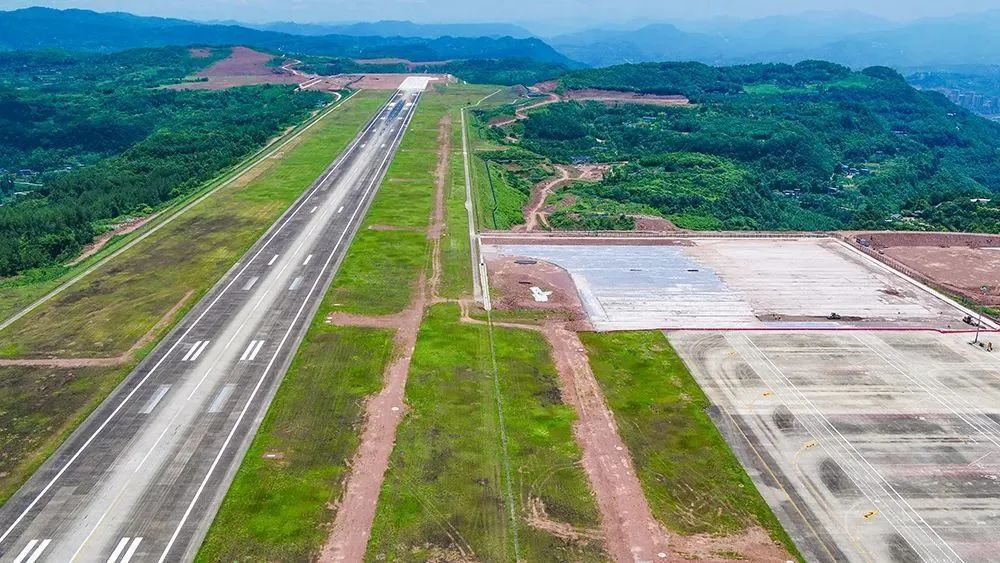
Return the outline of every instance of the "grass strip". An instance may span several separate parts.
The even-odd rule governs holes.
[[[47,457],[53,452],[67,435],[87,417],[131,369],[130,365],[116,368],[97,367],[61,368],[13,366],[0,367],[0,504],[6,501]]]
[[[331,327],[324,322],[325,311],[317,316],[281,385],[253,442],[247,453],[200,549],[195,561],[306,561],[314,559],[320,550],[335,516],[334,502],[339,498],[348,463],[358,446],[365,397],[378,392],[392,345],[392,331],[352,327]]]
[[[683,535],[704,533],[721,535],[737,533],[759,524],[795,555],[798,551],[707,414],[708,399],[663,334],[657,331],[638,332],[581,333],[595,375],[614,414],[621,437],[631,453],[637,474],[654,515],[668,529]]]
[[[562,539],[527,522],[532,504],[544,506],[548,519],[588,531],[599,527],[599,514],[580,462],[581,454],[572,435],[573,409],[561,402],[556,373],[543,337],[531,331],[496,329],[494,334],[510,463],[513,470],[514,509],[521,553],[513,553],[512,531],[503,478],[503,453],[500,438],[487,327],[460,323],[458,306],[446,304],[431,306],[419,333],[406,391],[406,401],[411,408],[401,424],[382,491],[367,554],[368,560],[389,561],[476,559],[494,561],[590,561],[607,560],[600,540]]]
[[[431,89],[423,94],[415,114],[365,220],[334,281],[332,299],[340,311],[359,314],[378,315],[398,313],[409,303],[421,270],[426,265],[429,247],[426,232],[433,204],[439,148],[439,135],[442,118],[448,115],[453,118],[452,132],[460,134],[460,129],[454,130],[458,109],[495,90],[488,86],[450,85]],[[451,160],[461,162],[460,153],[452,153]],[[455,234],[464,233],[460,223]],[[457,145],[453,137],[451,145],[460,147],[460,138]]]

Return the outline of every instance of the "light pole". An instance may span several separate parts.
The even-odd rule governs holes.
[[[976,328],[977,328],[975,338],[973,344],[979,343],[978,342],[982,322],[983,310],[983,305],[980,305],[979,310],[979,316]],[[984,298],[982,303],[985,303],[985,297],[989,289],[989,286],[984,284],[980,289],[982,293]]]

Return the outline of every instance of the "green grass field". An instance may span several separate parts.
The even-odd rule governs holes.
[[[699,533],[720,534],[736,533],[754,525],[760,525],[794,554],[799,553],[705,411],[709,401],[664,336],[658,331],[581,334],[595,375],[600,383],[608,405],[614,413],[620,435],[628,447],[654,516],[669,529],[684,535]]]
[[[491,163],[487,167],[487,162],[476,154],[485,151],[503,150],[505,147],[493,143],[485,134],[485,124],[477,121],[471,112],[467,114],[470,148],[472,152],[471,163],[472,184],[475,191],[475,200],[478,224],[480,229],[492,229],[507,230],[515,225],[524,223],[523,209],[530,197],[509,184],[500,164]]]
[[[412,292],[422,269],[428,264],[429,248],[426,232],[432,210],[438,150],[439,127],[442,117],[451,116],[453,135],[461,132],[456,122],[459,108],[495,91],[495,87],[463,85],[450,85],[427,91],[421,98],[414,117],[367,216],[334,281],[331,299],[339,311],[363,314],[389,314],[401,311],[411,300]],[[451,236],[466,236],[463,219],[458,226],[450,225],[444,246],[451,247]],[[451,183],[448,219],[460,217],[453,209],[457,187],[446,177],[446,190]],[[454,162],[461,164],[461,150],[453,152],[449,168],[449,176],[453,177]],[[460,140],[453,137],[450,145],[460,147]],[[461,201],[464,202],[464,180],[462,180]],[[389,226],[395,230],[377,230]]]
[[[447,224],[442,237],[440,246],[442,273],[438,291],[443,297],[455,299],[472,294],[472,265],[469,245],[467,212],[465,207],[466,193],[463,157],[462,152],[461,109],[453,111],[451,117],[452,125],[451,154],[445,188],[446,220]]]
[[[75,368],[19,367],[10,366],[0,367],[0,504],[6,501],[38,466],[49,456],[62,441],[114,388],[133,366],[129,365],[113,369],[97,367]]]
[[[196,291],[188,306],[204,293],[335,157],[386,98],[383,94],[364,94],[349,101],[303,135],[300,142],[281,158],[271,160],[254,175],[228,186],[7,329],[0,333],[0,354],[7,356],[44,356],[78,357],[115,355],[127,350],[189,291]],[[0,368],[0,501],[5,500],[31,473],[108,394],[135,364],[110,368],[64,369]],[[141,356],[153,347],[152,342],[139,352]]]
[[[236,182],[224,188],[153,235],[9,327],[0,334],[0,355],[8,357],[99,357],[122,353],[153,327],[156,322],[189,291],[194,290],[199,298],[243,254],[342,150],[386,97],[381,94],[360,93],[308,132],[297,146],[272,162],[266,171],[248,182]]]
[[[580,452],[572,435],[573,409],[561,402],[554,365],[542,336],[528,331],[497,329],[495,335],[501,404],[503,409],[512,479],[514,523],[512,527],[506,490],[504,459],[487,327],[460,323],[457,305],[432,306],[421,327],[406,390],[406,399],[411,408],[400,427],[381,495],[366,559],[375,561],[453,560],[464,549],[466,559],[490,561],[598,561],[607,558],[600,541],[564,540],[529,525],[525,519],[531,498],[542,501],[550,519],[586,530],[600,526],[597,509],[580,463]],[[515,525],[520,551],[514,553]]]
[[[253,442],[244,459],[198,554],[197,561],[305,561],[313,559],[321,547],[335,515],[333,504],[339,497],[348,462],[358,446],[358,435],[363,418],[363,398],[381,389],[381,376],[391,351],[392,331],[349,327],[331,327],[324,322],[325,311],[320,310],[281,385]],[[264,454],[278,454],[281,459],[265,459]]]

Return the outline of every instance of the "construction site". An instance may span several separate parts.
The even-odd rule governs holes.
[[[999,547],[996,538],[982,533],[1000,523],[1000,412],[1000,356],[994,354],[996,324],[941,292],[965,287],[954,280],[960,271],[905,252],[922,244],[955,255],[993,252],[986,237],[948,249],[926,239],[908,241],[883,235],[848,236],[717,233],[486,233],[480,237],[497,309],[559,311],[580,330],[609,331],[661,330],[710,400],[709,415],[803,555],[809,561],[987,561]],[[872,241],[893,242],[872,250]],[[978,282],[983,272],[964,273]],[[896,270],[894,259],[910,267]]]

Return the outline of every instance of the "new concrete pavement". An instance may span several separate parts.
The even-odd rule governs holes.
[[[414,111],[424,84],[409,79],[329,168],[39,470],[0,510],[0,560],[18,563],[85,561],[181,561],[193,558],[284,373],[380,183]]]

